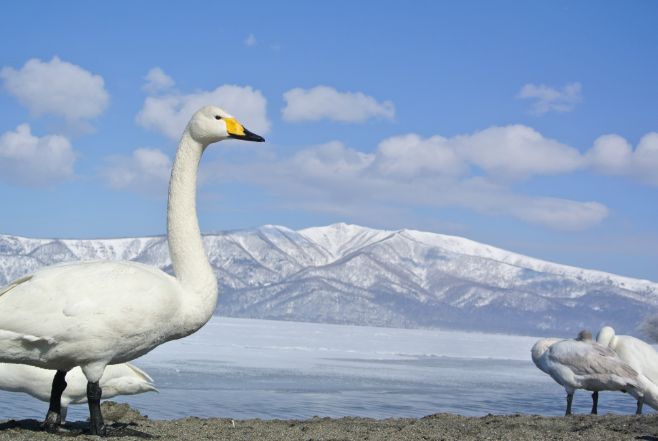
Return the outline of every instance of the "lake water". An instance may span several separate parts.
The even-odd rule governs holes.
[[[199,332],[185,339],[165,344],[133,363],[152,375],[159,392],[126,397],[115,397],[115,401],[126,402],[155,419],[179,418],[184,416],[274,419],[307,418],[314,416],[417,417],[440,412],[474,415],[526,413],[548,415],[562,415],[565,408],[564,389],[535,367],[530,360],[530,348],[537,338],[434,330],[415,330],[286,322],[215,317]],[[43,418],[48,405],[26,395],[0,391],[0,418]],[[635,400],[623,393],[601,393],[599,412],[634,413]],[[588,413],[592,402],[588,392],[578,391],[574,400],[574,412]],[[69,421],[88,417],[85,405],[70,407]]]

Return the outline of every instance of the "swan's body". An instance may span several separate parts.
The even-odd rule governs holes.
[[[59,371],[54,381],[47,427],[57,426],[59,419],[59,401],[52,398],[66,388],[65,373],[79,365],[88,381],[92,434],[104,432],[99,406],[100,394],[98,383],[107,365],[126,362],[146,353],[164,342],[186,336],[196,331],[208,321],[216,307],[217,295],[217,281],[205,254],[196,214],[195,196],[198,164],[207,145],[230,137],[255,141],[264,140],[245,129],[231,116],[219,108],[206,106],[194,115],[183,133],[174,162],[170,181],[167,220],[168,242],[175,278],[157,268],[133,262],[98,262],[67,264],[45,268],[0,289],[0,362],[20,363]]]
[[[596,392],[607,390],[628,392],[642,402],[645,388],[644,381],[636,371],[623,361],[610,349],[592,341],[545,339],[537,341],[531,350],[533,362],[543,371],[548,374],[558,383],[564,387],[567,394],[567,404],[566,415],[571,414],[571,406],[575,389],[581,389]],[[596,414],[596,400],[591,411]]]
[[[623,335],[615,335],[615,331],[612,327],[606,326],[601,329],[597,336],[597,342],[602,345],[610,348],[624,361],[640,374],[647,378],[654,386],[658,385],[658,352],[649,344],[635,337]],[[642,406],[638,405],[639,413]]]
[[[52,380],[56,372],[28,365],[0,363],[0,389],[13,392],[22,392],[40,400],[48,402],[50,398]],[[102,398],[106,399],[121,395],[132,395],[152,391],[157,391],[150,376],[140,369],[128,363],[107,366],[103,375],[100,380],[100,385],[102,389]],[[87,395],[86,391],[87,381],[80,368],[75,367],[67,375],[67,381],[68,385],[61,397],[62,417],[64,422],[67,409],[70,404],[81,404],[87,402]]]
[[[106,364],[120,363],[137,358],[165,341],[182,337],[198,329],[200,320],[191,324],[180,311],[184,311],[184,290],[177,279],[154,267],[132,262],[88,262],[48,267],[33,274],[31,278],[17,285],[0,296],[0,360],[4,362],[22,363],[49,369],[68,371],[77,366],[82,366],[86,375],[98,381]]]

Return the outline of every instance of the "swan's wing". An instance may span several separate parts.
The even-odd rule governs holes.
[[[152,378],[142,370],[128,363],[109,365],[100,381],[103,389],[103,397],[108,398],[119,395],[133,395],[151,391],[158,392],[158,389],[153,384]]]
[[[8,292],[14,288],[22,284],[31,280],[33,276],[32,275],[28,275],[18,279],[5,286],[0,288],[0,296]]]
[[[569,367],[575,375],[579,375],[583,376],[600,374],[617,375],[621,377],[632,379],[637,377],[637,372],[631,368],[628,364],[619,359],[614,351],[596,343],[569,341],[553,344],[547,353],[552,362],[558,363]]]
[[[22,334],[0,329],[0,340],[12,340],[21,341],[28,345],[35,345],[42,344],[51,345],[56,343],[55,339],[51,337],[43,337],[26,334]]]
[[[644,375],[654,383],[658,384],[658,352],[649,344],[632,336],[616,335],[614,349],[619,357],[640,373]]]
[[[16,360],[21,362],[27,359],[40,359],[43,355],[53,349],[58,343],[57,339],[48,335],[35,335],[23,332],[17,332],[10,330],[0,328],[0,349],[2,354],[3,360]]]
[[[172,321],[180,311],[182,298],[180,285],[176,279],[156,268],[132,262],[86,262],[44,268],[5,292],[0,298],[0,330],[4,332],[0,336],[0,358],[6,361],[26,362],[36,360],[43,361],[47,352],[49,357],[71,357],[85,348],[93,347],[96,352],[104,352],[110,360],[119,346],[129,348],[135,345],[124,339],[138,335],[149,335],[158,340],[159,334],[153,333]],[[19,347],[23,343],[32,345],[39,344],[40,351],[27,351]],[[58,351],[52,352],[44,343],[57,345]]]
[[[126,366],[132,370],[135,374],[143,380],[150,383],[152,383],[155,381],[146,372],[135,366],[130,363],[126,363]]]
[[[113,378],[128,377],[134,378],[135,380],[147,382],[153,382],[153,380],[147,373],[130,363],[120,363],[116,364],[108,365],[105,370],[102,378],[105,380],[109,380]]]

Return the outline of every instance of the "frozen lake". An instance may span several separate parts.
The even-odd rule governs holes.
[[[190,416],[243,418],[309,418],[313,416],[417,417],[440,412],[471,415],[527,413],[562,416],[565,406],[564,390],[531,363],[529,350],[538,338],[448,331],[400,329],[286,322],[215,317],[199,332],[185,339],[167,343],[134,363],[152,375],[160,392],[128,397],[116,397],[116,401],[127,402],[152,418],[160,419]],[[43,418],[48,405],[26,395],[0,391],[0,418]],[[620,393],[601,393],[599,412],[634,413],[634,398]],[[574,412],[588,412],[591,404],[589,393],[581,391],[574,398]],[[69,420],[87,418],[86,406],[71,406]]]

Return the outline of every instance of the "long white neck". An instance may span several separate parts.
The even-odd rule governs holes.
[[[186,306],[193,308],[189,313],[195,316],[193,320],[207,320],[215,309],[217,298],[217,282],[209,263],[204,249],[196,212],[196,191],[197,173],[200,160],[206,146],[193,139],[186,128],[181,139],[173,166],[170,182],[167,216],[168,241],[170,254],[175,275],[189,298],[185,299]]]

